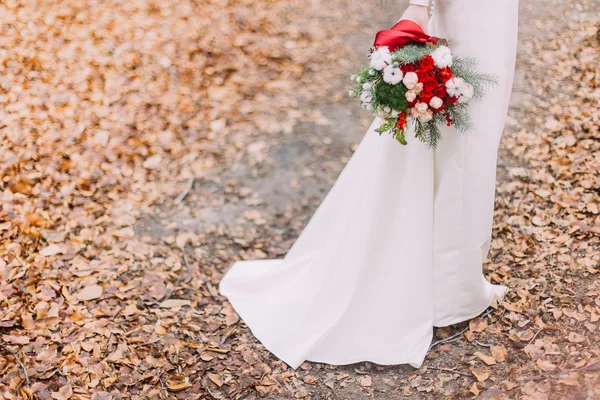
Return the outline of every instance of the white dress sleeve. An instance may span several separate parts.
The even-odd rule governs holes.
[[[428,6],[429,4],[429,0],[410,0],[410,4],[413,4],[423,6]]]

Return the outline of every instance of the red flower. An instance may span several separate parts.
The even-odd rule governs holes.
[[[433,83],[437,83],[437,80],[435,74],[431,71],[418,70],[417,73],[419,80],[420,83],[421,81],[424,85]]]
[[[434,95],[442,99],[443,99],[446,97],[447,93],[446,89],[444,85],[439,85],[433,90]]]
[[[459,97],[449,97],[447,101],[450,105],[454,105],[459,99]]]
[[[416,70],[416,68],[414,64],[407,64],[402,66],[401,67],[401,71],[404,73],[411,72],[415,72]]]
[[[400,131],[401,130],[405,127],[407,123],[406,116],[405,112],[402,112],[398,117],[397,127]]]
[[[407,103],[407,107],[410,108],[414,108],[415,104],[416,106],[417,100],[413,100],[415,101],[409,102]]]
[[[440,70],[439,75],[443,83],[445,83],[453,77],[453,74],[451,69],[447,67],[445,67]]]
[[[430,93],[435,96],[434,92],[438,85],[436,81],[434,80],[429,80],[424,82],[423,83],[423,91],[426,92]]]
[[[419,69],[423,71],[428,71],[432,70],[435,64],[435,63],[433,59],[430,55],[425,55],[419,62]]]
[[[419,101],[424,103],[429,104],[429,103],[434,96],[434,94],[430,92],[426,92],[424,91],[420,94],[419,99]]]

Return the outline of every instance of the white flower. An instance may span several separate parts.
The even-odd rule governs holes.
[[[383,71],[383,80],[387,83],[392,85],[396,85],[402,81],[403,75],[402,71],[397,67],[392,66],[394,65],[390,65],[386,67],[385,67]]]
[[[403,81],[404,85],[409,89],[413,89],[418,82],[418,75],[414,72],[407,72],[404,76]]]
[[[446,82],[446,87],[448,95],[452,97],[459,97],[462,93],[463,91],[463,87],[465,83],[463,79],[459,77],[453,77]]]
[[[373,69],[369,69],[368,73],[370,76],[374,76],[376,73],[377,72]]]
[[[394,110],[392,109],[390,113],[390,116],[393,117],[397,117],[400,113],[400,111]]]
[[[465,103],[472,99],[474,95],[474,90],[473,86],[469,83],[466,82],[462,85],[461,90],[461,96],[458,101],[460,103]]]
[[[425,113],[428,109],[428,105],[425,103],[420,102],[416,104],[414,108],[418,114],[420,114]]]
[[[373,96],[371,92],[363,92],[360,97],[360,100],[364,103],[371,103]]]
[[[388,46],[381,46],[376,49],[370,56],[370,65],[373,69],[381,71],[387,66],[392,63],[392,58]]]
[[[438,68],[451,67],[452,65],[452,54],[450,49],[446,46],[440,46],[431,53],[431,57],[433,58],[435,64]]]
[[[349,93],[348,93],[350,97],[356,97],[356,92],[353,90],[349,90]]]
[[[435,96],[430,100],[429,104],[432,108],[437,109],[439,109],[443,104],[443,100],[440,98],[436,96]]]
[[[367,90],[365,91],[371,90],[372,86],[371,83],[364,83],[362,86],[363,90]]]
[[[417,95],[417,93],[413,90],[408,90],[405,95],[406,99],[408,102],[412,102],[416,99]]]
[[[350,76],[350,80],[352,81],[356,81],[357,75],[354,74]]]
[[[369,103],[368,103],[365,108],[366,108],[367,111],[372,112],[374,109],[373,105]]]
[[[356,83],[359,83],[360,85],[361,81],[362,81],[360,76],[357,76],[355,79]]]
[[[423,122],[427,122],[431,120],[433,117],[433,113],[431,110],[427,110],[419,116],[418,117],[419,120]]]
[[[389,114],[390,112],[391,114],[391,108],[389,106],[385,106],[383,109],[384,112]]]
[[[423,90],[423,83],[418,83],[414,86],[413,90],[418,94]]]

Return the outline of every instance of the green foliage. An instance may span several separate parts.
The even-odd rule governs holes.
[[[381,79],[374,86],[374,106],[388,106],[395,110],[402,111],[407,107],[406,93],[408,89],[402,84],[394,85],[390,85]]]
[[[455,128],[461,132],[469,132],[472,128],[472,122],[470,116],[467,111],[467,104],[458,104],[458,103],[448,109],[447,111],[449,115]]]
[[[384,119],[380,127],[375,130],[377,132],[381,135],[382,134],[390,131],[395,128],[397,122],[397,118],[386,118],[388,119]]]
[[[405,137],[405,130],[403,129],[398,129],[397,126],[394,130],[394,134],[393,136],[399,143],[403,145],[407,145],[408,144]]]
[[[474,89],[474,94],[473,99],[480,99],[483,95],[485,86],[490,86],[496,84],[498,80],[498,77],[492,74],[483,73],[478,71],[477,68],[476,60],[473,58],[458,56],[453,57],[453,63],[451,69],[454,75],[462,77],[464,80],[472,85]]]
[[[439,127],[446,122],[444,117],[442,113],[438,113],[434,115],[432,120],[425,123],[425,134],[426,134],[424,142],[430,149],[435,149],[442,137],[442,133]]]
[[[430,54],[437,46],[429,45],[417,45],[411,44],[403,47],[397,50],[392,53],[392,60],[398,62],[403,65],[414,63],[418,61],[426,55]]]
[[[393,138],[405,146],[407,143],[405,136],[405,129],[398,129],[397,125],[398,121],[398,118],[385,118],[379,128],[378,127],[375,131],[379,133],[380,135],[384,133],[388,133],[392,134]]]

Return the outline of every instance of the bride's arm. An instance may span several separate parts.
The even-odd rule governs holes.
[[[427,33],[429,17],[428,12],[428,8],[429,0],[411,0],[410,4],[400,19],[407,19],[412,21],[416,23]]]

